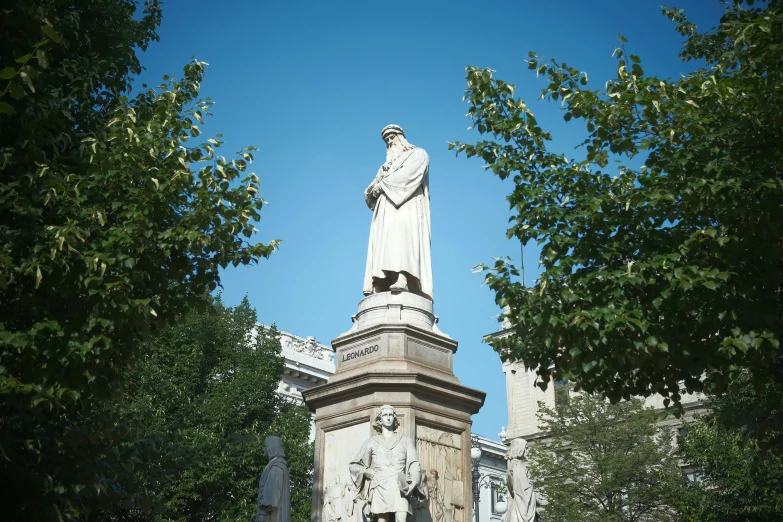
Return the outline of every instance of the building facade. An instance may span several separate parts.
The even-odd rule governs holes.
[[[479,482],[479,499],[478,522],[501,522],[505,517],[505,510],[499,508],[498,504],[506,501],[506,474],[507,470],[506,455],[507,448],[502,442],[489,439],[481,436],[477,436],[480,449],[482,453],[478,465],[480,477]],[[474,522],[476,517],[474,512]]]
[[[544,392],[536,385],[539,378],[533,369],[526,368],[523,362],[503,363],[503,371],[505,375],[508,410],[508,424],[506,440],[507,445],[515,438],[522,438],[529,441],[547,436],[539,424],[538,415],[540,402],[552,410],[555,406],[555,391],[558,383],[550,382]],[[688,394],[682,391],[682,403],[686,413],[685,418],[690,417],[699,412],[704,410],[702,394]],[[646,405],[660,411],[664,410],[664,399],[660,394],[645,398]],[[681,426],[683,420],[671,416],[659,423],[663,426],[668,426],[675,430]]]
[[[304,338],[288,332],[280,330],[281,354],[285,359],[285,366],[283,375],[278,387],[278,393],[297,402],[302,402],[301,391],[325,383],[335,370],[334,353],[332,348],[319,343],[312,337]]]
[[[546,437],[538,421],[539,402],[551,409],[555,408],[555,397],[557,385],[562,383],[549,382],[546,390],[542,391],[537,385],[540,378],[536,373],[534,368],[530,369],[526,367],[523,361],[503,362],[502,370],[505,375],[508,411],[508,427],[504,436],[504,441],[508,446],[514,438],[522,438],[528,441]],[[689,394],[681,390],[681,400],[686,413],[685,419],[704,410],[704,394]],[[660,411],[665,409],[663,396],[657,394],[644,399],[646,405]],[[508,336],[511,332],[511,323],[505,319],[500,331],[487,335],[488,339]],[[658,424],[675,430],[681,426],[682,420],[670,416]]]

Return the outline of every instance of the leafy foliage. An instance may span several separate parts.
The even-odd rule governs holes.
[[[272,253],[276,242],[248,244],[264,201],[258,196],[259,180],[254,174],[243,174],[253,157],[247,150],[231,161],[215,155],[216,139],[193,143],[210,103],[197,101],[205,64],[196,61],[185,67],[183,77],[129,99],[130,75],[141,71],[135,49],[146,49],[162,16],[158,0],[151,0],[140,14],[132,0],[88,0],[76,2],[40,0],[18,3],[0,18],[0,285],[0,488],[6,517],[33,520],[74,519],[87,516],[96,496],[107,504],[127,496],[121,485],[130,481],[134,462],[117,448],[124,432],[105,405],[121,397],[122,374],[144,350],[147,334],[166,324],[219,284],[219,267],[253,262]]]
[[[681,489],[684,479],[674,456],[671,433],[657,426],[655,412],[645,408],[642,400],[634,399],[613,405],[598,396],[580,394],[569,397],[565,390],[558,389],[556,410],[541,405],[539,413],[540,424],[549,437],[532,446],[530,454],[530,472],[536,490],[546,503],[542,510],[544,520],[591,522],[627,522],[651,520],[663,522],[676,520],[670,497]]]
[[[679,9],[663,8],[685,40],[681,59],[703,61],[706,66],[673,80],[645,75],[641,58],[628,52],[625,42],[616,50],[617,74],[603,89],[589,90],[587,73],[530,52],[527,67],[548,81],[541,98],[562,103],[565,121],[584,121],[583,159],[570,159],[547,148],[552,136],[541,128],[525,101],[515,97],[513,85],[493,77],[491,70],[468,67],[466,95],[475,129],[490,139],[473,144],[453,143],[448,146],[469,157],[478,156],[496,176],[513,181],[509,237],[542,243],[542,275],[532,290],[511,279],[519,272],[504,259],[484,269],[499,306],[508,307],[514,335],[491,341],[503,359],[520,360],[540,373],[543,387],[551,378],[575,380],[585,390],[604,394],[614,401],[661,392],[679,406],[682,382],[688,392],[724,393],[740,368],[749,368],[758,383],[780,379],[782,363],[779,348],[783,319],[780,296],[783,273],[783,176],[783,2],[773,0],[757,5],[737,0],[728,4],[718,27],[701,34]]]
[[[146,455],[136,472],[143,485],[146,499],[157,506],[158,515],[150,516],[137,504],[128,509],[115,509],[112,516],[125,520],[189,521],[196,520],[247,521],[254,517],[259,476],[268,460],[264,455],[264,438],[271,433],[282,437],[286,451],[292,486],[293,519],[299,522],[308,522],[310,510],[313,450],[309,441],[310,413],[304,406],[288,403],[276,391],[284,367],[277,330],[273,328],[256,330],[256,313],[246,299],[236,308],[227,308],[218,300],[205,312],[192,312],[179,324],[166,328],[157,335],[142,362],[127,375],[127,381],[136,384],[128,391],[120,422],[130,428],[134,454]]]
[[[780,426],[765,430],[763,435],[759,434],[759,427],[766,424],[766,417],[782,407],[783,395],[771,382],[760,389],[750,383],[751,375],[744,371],[732,385],[730,394],[713,398],[708,402],[711,412],[707,417],[686,424],[686,435],[680,439],[681,456],[697,469],[699,480],[695,482],[681,509],[689,516],[685,520],[700,521],[742,522],[749,521],[775,521],[783,519],[783,456],[767,448],[778,448],[782,431]],[[747,433],[758,434],[755,438],[746,438]]]

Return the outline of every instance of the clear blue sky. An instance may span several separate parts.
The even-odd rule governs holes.
[[[379,131],[390,122],[402,125],[410,142],[429,151],[430,160],[434,302],[441,329],[460,342],[453,369],[464,385],[487,392],[486,404],[474,420],[474,432],[493,438],[507,421],[505,386],[499,357],[480,339],[498,328],[494,297],[470,267],[506,255],[519,262],[520,245],[504,238],[509,210],[504,196],[513,188],[482,169],[480,161],[457,158],[446,147],[447,140],[476,141],[480,135],[467,129],[464,70],[467,64],[495,69],[496,77],[517,83],[517,93],[528,101],[545,129],[553,130],[555,149],[570,156],[584,129],[579,123],[564,124],[558,105],[535,102],[544,84],[526,69],[525,57],[530,50],[588,72],[592,88],[601,88],[617,67],[611,53],[619,45],[618,32],[629,38],[628,51],[640,55],[646,72],[672,78],[695,67],[676,60],[681,39],[660,12],[660,0],[458,1],[238,1],[169,0],[165,3],[160,38],[140,58],[146,68],[141,80],[155,86],[164,74],[178,74],[191,57],[210,63],[201,94],[216,101],[203,138],[222,132],[226,143],[220,150],[227,156],[250,144],[259,147],[253,169],[262,179],[262,196],[271,204],[262,211],[259,240],[283,239],[279,252],[257,265],[223,272],[224,300],[233,306],[247,294],[261,321],[302,336],[313,336],[325,345],[350,327],[361,293],[371,215],[361,195],[386,155]],[[723,7],[718,0],[672,0],[705,29],[716,23]],[[531,246],[524,251],[529,285],[537,276],[538,250]]]

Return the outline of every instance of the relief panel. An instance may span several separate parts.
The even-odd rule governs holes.
[[[428,498],[417,503],[414,509],[414,522],[469,522],[466,517],[469,499],[465,498],[465,483],[470,477],[463,478],[462,465],[461,435],[417,424],[416,431],[416,445],[421,464],[423,480],[422,488]]]
[[[323,522],[363,522],[367,520],[368,506],[363,492],[356,489],[350,477],[349,470],[349,464],[359,451],[363,442],[369,438],[372,432],[369,421],[347,427],[331,431],[325,433],[323,489]]]
[[[441,367],[445,369],[450,369],[450,360],[451,352],[444,348],[438,347],[434,345],[417,340],[409,339],[408,344],[408,355],[427,364]]]

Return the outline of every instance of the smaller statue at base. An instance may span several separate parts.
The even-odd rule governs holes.
[[[257,511],[253,522],[291,522],[291,503],[289,473],[281,439],[276,436],[267,436],[264,443],[265,455],[271,459],[260,476],[257,504]]]
[[[372,518],[380,522],[406,522],[407,515],[412,513],[410,498],[414,494],[417,498],[425,496],[421,490],[421,468],[414,442],[409,438],[395,432],[399,425],[396,412],[392,406],[384,405],[378,410],[373,427],[379,433],[366,441],[349,465],[350,474],[358,490],[362,490],[367,480],[367,497]]]
[[[508,463],[507,480],[507,487],[510,498],[505,522],[534,522],[536,518],[537,498],[528,475],[527,467],[524,461],[527,449],[527,442],[523,439],[513,439],[507,454]]]

